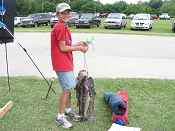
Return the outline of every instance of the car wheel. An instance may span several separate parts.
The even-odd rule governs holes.
[[[92,28],[94,26],[90,24],[89,27],[90,28]]]
[[[123,27],[120,25],[119,28],[120,29]]]
[[[122,27],[122,22],[119,27],[120,30]]]
[[[38,24],[36,23],[34,23],[34,27],[38,27]]]
[[[14,27],[20,27],[20,24],[18,24]]]
[[[80,26],[76,26],[77,30],[79,27]]]

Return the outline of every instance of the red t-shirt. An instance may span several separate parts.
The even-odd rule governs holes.
[[[73,57],[72,52],[62,52],[59,47],[60,40],[61,41],[65,41],[66,43],[66,45],[70,46],[72,45],[72,41],[71,34],[69,29],[65,24],[63,21],[60,21],[56,24],[55,25],[53,29],[52,28],[51,37],[51,55],[53,70],[56,71],[73,71]]]

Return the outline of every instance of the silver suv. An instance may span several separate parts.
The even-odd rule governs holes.
[[[110,13],[107,18],[104,22],[104,28],[107,28],[105,29],[110,28],[117,28],[121,29],[123,26],[125,28],[127,24],[127,18],[125,14],[119,13]]]
[[[21,25],[21,26],[25,27],[26,26],[31,26],[36,27],[37,25],[37,27],[41,25],[45,25],[43,24],[48,25],[50,24],[51,14],[47,13],[35,13],[37,14],[33,14],[26,17],[22,20]]]

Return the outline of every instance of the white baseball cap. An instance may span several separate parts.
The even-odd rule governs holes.
[[[56,7],[56,12],[61,12],[59,13],[66,11],[64,10],[68,10],[72,11],[72,10],[69,4],[65,3],[59,3]]]

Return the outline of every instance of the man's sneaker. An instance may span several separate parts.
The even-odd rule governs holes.
[[[70,120],[75,121],[80,121],[81,119],[81,117],[76,113],[72,110],[69,112],[64,114],[68,116]]]
[[[62,127],[67,129],[72,128],[72,124],[65,118],[65,116],[61,117],[58,119],[56,116],[56,120],[55,120],[58,126],[62,126]]]

